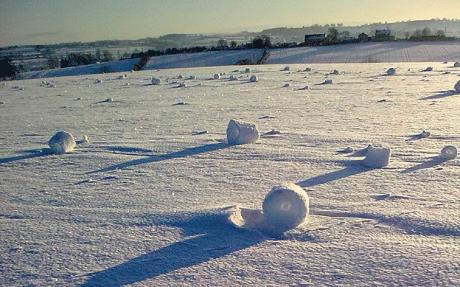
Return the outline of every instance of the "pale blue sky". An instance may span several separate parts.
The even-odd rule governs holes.
[[[264,28],[284,26],[305,26],[313,24],[337,23],[354,24],[376,22],[438,18],[460,18],[460,0],[289,0],[0,0],[0,45],[68,42],[73,41],[90,41],[106,39],[135,39],[173,33],[198,33],[235,32],[243,30],[257,31]]]

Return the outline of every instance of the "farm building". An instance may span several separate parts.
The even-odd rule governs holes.
[[[362,34],[359,34],[358,38],[359,42],[366,42],[370,40],[372,38],[370,37],[365,33],[360,33]]]

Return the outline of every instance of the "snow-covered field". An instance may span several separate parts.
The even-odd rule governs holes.
[[[454,41],[452,42],[389,42],[375,43],[353,44],[318,47],[310,47],[272,50],[268,63],[273,64],[314,63],[363,63],[398,62],[432,62],[459,61],[460,57],[460,41]]]
[[[290,65],[290,71],[281,72],[285,65],[254,66],[251,73],[243,73],[235,66],[130,72],[127,79],[119,79],[120,74],[66,77],[47,79],[53,84],[43,85],[39,79],[7,82],[0,86],[0,202],[1,218],[0,255],[0,286],[119,286],[130,284],[137,286],[460,286],[460,159],[442,161],[437,156],[445,145],[460,145],[460,96],[451,90],[460,78],[460,69],[439,61],[431,63],[326,64]],[[234,228],[226,219],[227,206],[236,205],[260,209],[265,195],[281,181],[295,182],[306,190],[310,199],[310,216],[305,224],[279,238]],[[223,142],[228,121],[233,118],[256,124],[263,133],[276,129],[281,132],[263,135],[256,144],[229,146]],[[42,151],[50,137],[62,128],[80,139],[87,134],[91,143],[78,145],[72,153],[51,156]],[[361,165],[362,154],[358,151],[369,144],[382,145],[392,148],[391,165],[382,169],[370,169]],[[197,77],[180,89],[178,75]],[[396,76],[383,76],[389,67],[396,67]],[[150,85],[151,76],[162,78],[161,85]],[[336,151],[352,146],[357,152],[345,154]],[[424,129],[432,134],[425,138],[416,136]],[[258,76],[258,82],[247,82],[252,73]],[[215,73],[226,73],[218,80],[211,79]],[[432,72],[420,72],[428,66],[434,67]],[[228,81],[230,75],[238,76],[238,81]],[[332,79],[332,84],[320,85],[326,79]],[[327,75],[335,69],[338,75]]]

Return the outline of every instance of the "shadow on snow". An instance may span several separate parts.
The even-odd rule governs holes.
[[[327,183],[333,181],[348,177],[373,170],[374,169],[361,165],[362,160],[347,160],[342,162],[345,166],[345,168],[335,171],[327,173],[317,176],[301,181],[297,182],[297,185],[304,187],[309,187]]]
[[[434,156],[436,157],[431,157],[429,160],[406,169],[401,172],[404,173],[409,173],[417,171],[423,169],[431,168],[441,164],[447,161],[447,160],[442,158],[439,156]]]
[[[194,155],[211,152],[230,147],[231,145],[224,143],[215,143],[211,144],[208,144],[196,147],[189,148],[179,151],[161,155],[157,155],[145,158],[132,160],[114,165],[101,169],[89,172],[86,174],[91,174],[103,172],[107,172],[119,169],[125,169],[134,166],[138,165],[145,164],[178,158],[181,158]]]
[[[455,92],[454,90],[448,90],[446,91],[441,91],[434,95],[429,96],[421,98],[419,99],[422,100],[433,100],[440,99],[456,95],[459,95],[460,98],[460,94]]]
[[[0,159],[0,164],[3,164],[16,161],[29,159],[39,157],[47,156],[52,154],[48,148],[43,148],[45,149],[37,149],[24,151],[25,153],[26,154],[16,155],[11,157],[1,158]]]
[[[101,271],[90,274],[90,278],[80,286],[84,287],[95,286],[122,286],[139,282],[172,272],[182,268],[186,268],[228,255],[234,252],[248,248],[257,244],[267,239],[258,233],[237,229],[230,224],[227,219],[227,213],[221,211],[212,213],[199,213],[189,216],[177,215],[168,217],[160,216],[162,222],[156,222],[156,224],[180,227],[184,233],[188,238],[128,260],[120,264]]]

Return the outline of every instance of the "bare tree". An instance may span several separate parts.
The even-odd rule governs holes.
[[[220,48],[227,48],[228,46],[228,42],[224,39],[219,39],[217,43],[217,47]]]
[[[445,32],[444,30],[439,30],[436,32],[436,36],[440,38],[444,38],[446,37]]]
[[[423,37],[427,37],[432,35],[432,32],[430,28],[429,27],[425,27],[422,31],[422,35]]]

